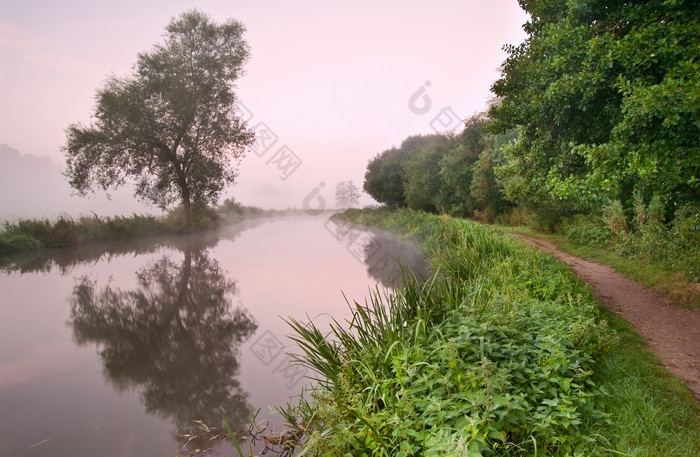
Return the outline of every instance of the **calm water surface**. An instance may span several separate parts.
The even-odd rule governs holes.
[[[182,437],[198,420],[219,425],[222,412],[235,424],[247,425],[251,409],[261,409],[260,418],[269,420],[273,427],[281,421],[272,410],[299,392],[310,372],[291,363],[286,351],[293,351],[284,317],[315,321],[323,325],[350,315],[343,295],[362,303],[371,288],[390,286],[398,271],[398,261],[423,273],[425,268],[415,246],[382,235],[338,225],[322,216],[247,221],[204,236],[180,237],[60,251],[16,265],[4,266],[0,276],[0,456],[172,456],[205,445]],[[214,455],[235,455],[223,444],[210,452]]]

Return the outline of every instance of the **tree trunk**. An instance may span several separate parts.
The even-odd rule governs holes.
[[[191,232],[192,228],[191,219],[191,202],[189,189],[185,186],[182,186],[181,188],[183,211],[183,222],[184,228],[186,232]]]

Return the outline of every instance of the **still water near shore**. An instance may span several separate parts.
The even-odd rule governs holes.
[[[251,220],[201,235],[146,240],[54,252],[50,255],[3,267],[0,278],[0,456],[174,456],[188,439],[181,437],[196,425],[195,420],[218,425],[223,412],[233,424],[247,425],[251,410],[260,409],[260,419],[269,420],[273,426],[281,420],[272,409],[298,394],[311,373],[292,363],[286,352],[296,350],[287,337],[290,330],[283,317],[314,321],[321,325],[349,317],[349,307],[343,295],[362,304],[372,289],[393,286],[401,264],[423,275],[426,268],[414,244],[330,221],[326,216]]]

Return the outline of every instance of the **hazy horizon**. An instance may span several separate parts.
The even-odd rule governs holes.
[[[221,197],[233,196],[243,204],[278,209],[302,207],[304,198],[317,188],[332,206],[336,182],[351,180],[361,188],[367,160],[414,134],[427,134],[456,127],[459,120],[484,109],[505,54],[502,45],[519,43],[526,37],[520,26],[528,19],[515,0],[500,0],[488,3],[448,1],[429,7],[415,1],[403,2],[400,7],[366,1],[354,2],[351,6],[312,1],[289,3],[241,1],[235,5],[218,1],[199,1],[195,7],[220,22],[233,17],[247,26],[246,38],[253,54],[236,86],[242,113],[252,127],[266,129],[278,140],[262,155],[250,151],[240,165],[238,183]],[[186,2],[139,1],[84,4],[73,0],[60,3],[36,1],[0,5],[0,57],[4,65],[0,77],[0,142],[26,155],[49,158],[59,169],[65,165],[60,149],[64,143],[66,126],[76,122],[89,123],[94,104],[93,96],[109,74],[128,75],[139,52],[150,50],[160,39],[169,20],[194,6]],[[296,158],[295,166],[281,170],[273,157],[282,148]],[[362,203],[370,203],[372,198],[363,194]]]

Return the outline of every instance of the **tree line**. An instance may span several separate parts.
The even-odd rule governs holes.
[[[524,28],[528,35],[521,45],[504,47],[508,54],[500,78],[493,85],[494,101],[488,109],[465,120],[465,129],[458,135],[415,135],[374,157],[368,164],[363,189],[379,202],[391,207],[440,212],[492,221],[498,216],[512,214],[515,207],[526,211],[551,229],[565,218],[578,214],[597,215],[614,201],[631,226],[641,207],[661,207],[660,218],[669,223],[681,207],[697,209],[700,199],[700,3],[680,0],[655,0],[632,2],[621,0],[520,0],[521,7],[531,16]]]
[[[403,141],[399,147],[393,147],[378,154],[368,162],[363,189],[377,201],[395,209],[406,208],[435,213],[445,213],[462,217],[476,217],[493,223],[494,217],[512,206],[505,198],[496,180],[494,168],[502,159],[502,146],[515,137],[517,131],[511,130],[503,134],[492,134],[487,129],[492,123],[485,111],[472,116],[465,121],[465,129],[458,135],[445,135],[439,134],[410,136]]]

